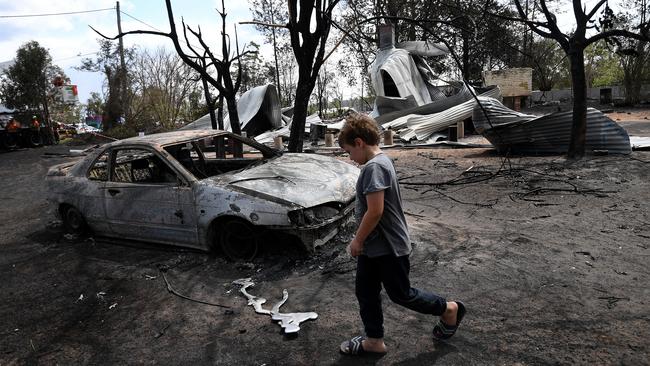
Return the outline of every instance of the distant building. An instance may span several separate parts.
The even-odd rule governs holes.
[[[530,97],[532,92],[532,68],[514,68],[505,70],[491,71],[483,71],[484,86],[495,85],[500,87],[503,100],[503,104],[512,109],[518,111],[521,109],[521,105],[525,103],[528,97]]]

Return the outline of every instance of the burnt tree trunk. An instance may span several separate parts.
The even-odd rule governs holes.
[[[291,137],[289,141],[288,148],[289,152],[302,152],[306,118],[308,113],[309,101],[315,83],[308,83],[301,84],[299,80],[299,86],[296,91],[293,117],[290,132]],[[303,121],[301,123],[297,121]]]
[[[299,75],[294,106],[294,110],[288,147],[289,152],[302,152],[304,135],[304,131],[310,97],[315,85],[318,74],[323,62],[325,51],[325,47],[331,26],[332,12],[339,0],[289,0],[289,21],[287,25],[291,41],[291,46],[299,68]],[[312,31],[312,19],[315,26]]]
[[[225,96],[229,117],[231,129],[234,134],[241,135],[241,129],[239,117],[237,110],[237,104],[234,93],[233,94]],[[233,139],[231,143],[233,155],[236,157],[243,157],[243,152],[242,145],[239,141],[234,140]]]
[[[571,0],[573,11],[575,18],[575,29],[569,34],[563,33],[558,26],[557,17],[547,6],[547,0],[541,0],[537,3],[546,20],[537,19],[533,16],[529,18],[527,0],[525,11],[520,0],[513,0],[519,18],[514,20],[525,22],[532,31],[545,38],[552,39],[559,43],[569,59],[573,91],[573,112],[571,136],[568,154],[569,159],[579,159],[585,155],[587,124],[587,96],[586,79],[584,63],[584,51],[587,46],[598,41],[615,37],[645,41],[650,40],[650,36],[647,31],[648,26],[643,15],[641,23],[637,27],[640,31],[636,33],[625,29],[617,29],[615,25],[615,16],[607,0],[600,0],[589,10],[581,0]],[[596,28],[597,33],[589,37],[586,36],[587,29]],[[594,24],[599,13],[603,16],[598,18],[598,25]]]
[[[570,63],[570,67],[573,90],[573,111],[571,135],[571,141],[569,147],[568,156],[571,160],[583,157],[585,153],[586,136],[587,96],[587,91],[584,64],[584,49],[579,47],[574,46],[568,53]]]
[[[211,125],[212,129],[222,129],[222,126],[218,125],[216,117],[214,104],[210,95],[208,84],[205,78],[201,77],[202,85],[203,85],[204,95],[211,121]]]

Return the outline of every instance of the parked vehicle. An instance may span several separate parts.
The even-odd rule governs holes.
[[[85,123],[78,123],[74,125],[73,124],[75,131],[76,134],[91,133],[97,133],[101,132],[101,130],[93,126],[89,125]]]
[[[19,113],[5,113],[0,114],[0,148],[13,149],[20,146],[29,147],[37,147],[42,145],[46,142],[47,130],[43,123],[43,119],[41,115],[27,112]]]
[[[356,167],[333,158],[314,154],[284,154],[254,141],[225,131],[213,130],[191,130],[171,132],[131,138],[110,143],[96,149],[79,161],[51,167],[47,175],[51,202],[55,205],[66,227],[72,231],[80,231],[87,228],[100,235],[177,245],[207,250],[219,247],[231,259],[252,259],[271,233],[280,232],[298,238],[309,252],[331,239],[337,232],[340,225],[350,218],[354,206],[355,184],[359,171]],[[225,147],[238,143],[244,144],[245,157],[238,158],[226,151],[217,152],[211,145],[216,139],[221,139]]]

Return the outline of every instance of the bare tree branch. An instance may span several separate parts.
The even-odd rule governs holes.
[[[586,19],[588,20],[592,18],[600,8],[601,6],[607,2],[607,0],[600,0],[588,14],[587,13]]]
[[[600,40],[612,37],[623,37],[630,38],[642,41],[650,41],[650,39],[647,35],[639,34],[625,30],[617,29],[605,31],[593,36],[586,40],[586,46],[587,46]]]
[[[171,38],[171,34],[162,32],[153,31],[141,30],[129,31],[121,33],[113,37],[110,37],[103,34],[91,26],[89,24],[89,27],[99,35],[105,39],[112,40],[116,40],[130,34],[146,34],[162,36],[166,37]]]
[[[239,24],[244,25],[256,25],[269,27],[282,28],[288,28],[287,25],[278,24],[274,24],[257,21],[241,21],[243,22],[239,22]]]

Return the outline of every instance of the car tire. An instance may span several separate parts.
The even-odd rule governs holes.
[[[219,245],[227,258],[233,261],[250,261],[257,255],[259,247],[259,234],[255,232],[255,228],[246,221],[239,219],[229,219],[221,223],[218,231]]]
[[[5,133],[3,137],[2,145],[7,149],[13,149],[17,148],[19,142],[19,138],[18,134],[14,133]]]
[[[67,206],[62,209],[62,215],[63,223],[65,228],[68,232],[77,234],[81,234],[85,232],[87,228],[86,222],[83,216],[79,210],[71,206]]]
[[[35,131],[33,130],[29,132],[29,145],[32,147],[38,147],[42,145],[43,144],[43,140],[41,135],[39,131]]]

